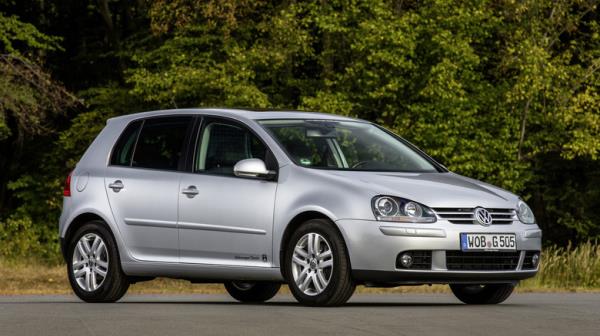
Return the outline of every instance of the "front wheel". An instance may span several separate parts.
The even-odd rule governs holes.
[[[250,282],[232,281],[224,284],[227,291],[233,298],[241,302],[264,302],[274,297],[280,289],[281,284],[268,282]]]
[[[475,285],[451,284],[450,287],[454,295],[461,301],[467,304],[498,304],[505,301],[512,293],[515,287],[511,282],[506,284],[497,284]]]
[[[68,244],[67,268],[69,281],[74,292],[81,300],[88,302],[114,302],[120,299],[126,292],[130,283],[121,268],[117,246],[111,234],[105,227],[103,222],[97,221],[91,221],[77,230]]]
[[[355,284],[351,277],[351,269],[349,259],[344,241],[331,222],[323,219],[313,219],[302,224],[292,235],[286,247],[284,258],[286,278],[293,296],[301,303],[312,306],[334,306],[344,304],[352,295],[355,289]]]

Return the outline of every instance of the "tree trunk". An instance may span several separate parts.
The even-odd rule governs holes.
[[[113,48],[118,49],[119,43],[114,24],[108,3],[108,0],[98,0],[98,8],[99,12],[103,19],[107,32],[107,37],[110,44]]]
[[[532,97],[530,97],[527,101],[524,108],[522,115],[521,125],[520,130],[520,134],[518,146],[518,155],[517,160],[521,161],[523,157],[522,151],[522,147],[524,142],[526,131],[526,126],[528,113]]]

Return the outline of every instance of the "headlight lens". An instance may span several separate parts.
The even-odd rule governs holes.
[[[389,196],[375,196],[372,201],[372,209],[377,220],[382,221],[402,222],[425,223],[432,223],[436,221],[436,217],[432,210],[423,205],[413,201],[401,198]]]
[[[529,206],[524,202],[523,201],[519,201],[517,205],[517,214],[520,221],[526,224],[534,224],[535,222],[535,218],[533,213]]]
[[[396,201],[392,198],[390,197],[381,197],[376,200],[375,205],[377,212],[383,216],[392,216],[398,212],[398,205]]]
[[[411,217],[421,217],[423,212],[421,206],[416,203],[413,202],[409,202],[405,204],[404,209],[405,214]]]

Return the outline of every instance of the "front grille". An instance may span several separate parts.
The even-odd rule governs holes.
[[[478,223],[474,216],[475,208],[435,208],[434,211],[439,217],[439,218],[447,220],[451,223],[456,224],[478,224]],[[517,218],[515,209],[501,209],[497,208],[491,209],[487,209],[490,213],[492,217],[492,225],[512,224]]]
[[[533,265],[532,259],[534,254],[539,254],[539,251],[526,251],[524,259],[522,269],[534,269],[537,267]]]
[[[446,262],[448,270],[482,271],[491,271],[516,270],[519,260],[520,252],[473,252],[451,251],[446,251]]]
[[[421,250],[419,251],[406,251],[398,254],[396,262],[396,268],[403,268],[400,262],[401,256],[406,253],[410,253],[412,257],[413,263],[409,269],[431,270],[432,258],[432,251],[425,251]]]

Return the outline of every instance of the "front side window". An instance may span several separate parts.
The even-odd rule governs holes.
[[[400,140],[376,126],[368,123],[356,122],[321,120],[265,120],[260,122],[284,148],[293,161],[302,166],[314,168],[344,170],[390,171],[397,172],[437,172],[438,170],[434,164],[425,157]]]
[[[196,161],[194,167],[194,172],[204,172],[218,174],[233,175],[233,168],[236,163],[242,160],[252,158],[257,158],[266,162],[268,167],[271,160],[271,156],[267,148],[260,139],[244,127],[232,123],[217,121],[210,121],[203,127],[198,139],[198,143],[196,147]]]
[[[183,153],[184,143],[188,129],[192,124],[192,117],[160,117],[145,120],[138,138],[133,157],[132,166],[135,167],[168,170],[177,170]]]

